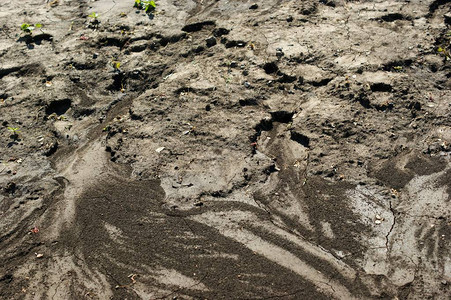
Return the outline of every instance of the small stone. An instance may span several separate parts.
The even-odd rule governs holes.
[[[251,84],[250,83],[246,81],[245,83],[244,81],[244,85],[246,88],[250,88],[251,86]]]
[[[42,258],[44,255],[40,253],[38,254],[36,254],[37,259],[38,258]]]
[[[258,4],[255,3],[253,4],[249,7],[249,9],[253,9],[253,10],[258,8],[259,7]]]
[[[380,220],[375,220],[375,222],[374,223],[378,225],[382,223],[382,221]]]
[[[376,215],[375,217],[377,220],[381,220],[381,216],[380,215]]]
[[[345,258],[345,255],[343,251],[337,251],[335,252],[337,256],[341,259]]]
[[[155,150],[157,153],[161,153],[165,148],[166,147],[160,147]]]

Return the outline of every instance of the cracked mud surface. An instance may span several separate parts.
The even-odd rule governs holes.
[[[451,4],[447,1],[306,1],[185,1],[157,0],[157,11],[150,17],[132,7],[133,1],[56,1],[2,1],[0,5],[0,161],[0,299],[449,299],[451,280],[450,235],[451,153]],[[21,23],[44,24],[30,36],[20,32]],[[87,15],[97,11],[99,22],[92,22]]]

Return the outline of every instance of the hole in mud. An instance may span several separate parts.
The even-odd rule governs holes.
[[[271,74],[277,72],[279,69],[276,63],[275,62],[271,62],[269,63],[265,63],[263,67],[264,70],[266,74]]]
[[[450,25],[451,25],[451,15],[444,15],[444,20],[445,24]]]
[[[143,120],[143,116],[135,113],[130,107],[129,109],[129,113],[130,117],[132,120],[141,121]]]
[[[401,67],[408,67],[413,64],[413,60],[409,59],[405,60],[403,60],[388,62],[388,63],[383,65],[383,70],[386,71],[396,71]]]
[[[332,81],[332,78],[325,78],[319,81],[315,81],[309,83],[312,83],[310,84],[316,87],[325,86],[331,81]]]
[[[52,155],[57,152],[58,146],[59,146],[57,141],[53,142],[55,143],[50,144],[50,145],[46,151],[44,151],[44,155],[48,157]]]
[[[75,118],[84,117],[92,115],[96,110],[92,108],[81,107],[74,109],[73,116]]]
[[[99,47],[107,47],[112,46],[119,47],[121,50],[124,46],[129,40],[128,38],[126,39],[112,38],[104,37],[106,38],[101,38],[98,43]]]
[[[392,86],[390,84],[384,83],[375,83],[370,86],[372,92],[391,92],[392,90]]]
[[[295,131],[291,131],[291,140],[292,140],[298,143],[307,148],[311,147],[310,146],[310,138],[305,135]]]
[[[202,22],[185,25],[182,29],[182,31],[189,32],[196,32],[201,30],[206,26],[215,26],[215,22],[213,21],[206,21]]]
[[[252,98],[247,98],[249,99],[240,99],[239,102],[240,106],[251,106],[258,105],[258,101],[256,99]]]
[[[281,72],[281,76],[278,81],[281,83],[291,83],[297,80],[297,78],[298,77],[289,75],[282,73]]]
[[[226,35],[231,31],[225,28],[217,28],[213,31],[213,35],[216,37],[220,37],[224,35]]]
[[[180,33],[182,34],[177,34],[169,36],[162,36],[158,35],[157,38],[160,38],[159,43],[163,47],[170,43],[175,43],[183,39],[187,36],[186,33]]]
[[[118,72],[114,74],[112,78],[113,79],[113,83],[106,89],[110,90],[115,91],[120,91],[123,87],[125,79],[126,78],[123,72]]]
[[[411,18],[409,17],[399,13],[390,13],[388,14],[381,17],[380,16],[380,20],[387,22],[393,22],[397,20],[408,20]]]
[[[0,69],[0,79],[10,74],[18,71],[21,70],[21,67],[10,67],[12,68]]]
[[[430,4],[429,7],[429,11],[431,14],[435,12],[440,6],[444,5],[450,1],[448,0],[436,0]]]
[[[271,164],[271,165],[264,169],[263,172],[268,175],[271,175],[269,174],[274,173],[278,171],[275,165],[276,164]]]
[[[320,0],[320,4],[321,3],[327,6],[332,7],[336,7],[336,3],[334,1],[330,0]]]
[[[179,94],[185,93],[194,92],[194,89],[193,89],[189,87],[182,87],[178,89],[173,92],[177,95],[181,95]]]
[[[5,281],[3,282],[10,283],[13,279],[13,275],[11,274],[7,274],[5,275],[0,278],[0,282]]]
[[[239,40],[230,40],[232,41],[227,41],[225,42],[225,46],[226,48],[230,48],[237,47],[242,48],[246,46],[247,42]]]
[[[64,99],[62,100],[57,100],[53,101],[47,106],[45,111],[47,115],[50,115],[54,113],[58,115],[62,115],[66,113],[67,111],[71,106],[71,100],[69,99]]]
[[[360,93],[358,97],[357,96],[357,100],[364,108],[368,109],[372,107],[369,99],[365,93]]]
[[[294,113],[295,112],[281,111],[276,111],[270,113],[272,117],[272,121],[282,123],[290,123],[292,120]]]
[[[262,119],[259,124],[258,123],[255,127],[255,129],[259,134],[262,131],[271,131],[269,130],[273,129],[273,123],[271,119]]]
[[[13,194],[15,193],[17,189],[17,185],[13,182],[12,181],[10,182],[3,188],[4,192],[4,193],[9,194]]]

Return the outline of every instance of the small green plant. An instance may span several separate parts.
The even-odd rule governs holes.
[[[88,27],[95,30],[96,29],[98,29],[100,22],[98,18],[99,16],[99,14],[95,12],[93,12],[87,16],[90,18],[91,18],[88,23]]]
[[[23,23],[20,28],[21,30],[27,34],[32,34],[33,30],[37,28],[42,30],[42,24],[36,23],[38,24],[33,24]]]
[[[112,61],[112,65],[114,70],[119,71],[119,69],[121,65],[120,61],[114,60],[114,58]]]
[[[17,127],[8,127],[8,130],[14,134],[16,134],[20,132],[19,128]]]
[[[12,133],[12,137],[15,139],[17,139],[19,135],[20,131],[18,127],[8,127],[7,129]]]
[[[156,9],[156,5],[155,1],[139,0],[135,0],[134,7],[138,8],[139,9],[143,9],[146,13],[150,13],[152,12]]]
[[[92,20],[97,20],[99,16],[98,13],[94,12],[92,12],[88,17],[92,18]]]
[[[446,48],[438,47],[437,52],[438,52],[444,56],[445,56],[446,61],[447,60],[450,60],[451,59],[451,55],[450,50],[449,52]]]

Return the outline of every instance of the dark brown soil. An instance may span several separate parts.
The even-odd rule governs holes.
[[[0,299],[449,299],[451,280],[450,240],[451,64],[451,4],[447,1],[268,1],[156,1],[156,10],[148,14],[132,6],[134,1],[18,1],[4,0],[0,5],[0,153]],[[27,34],[19,29],[23,23],[44,25]]]

